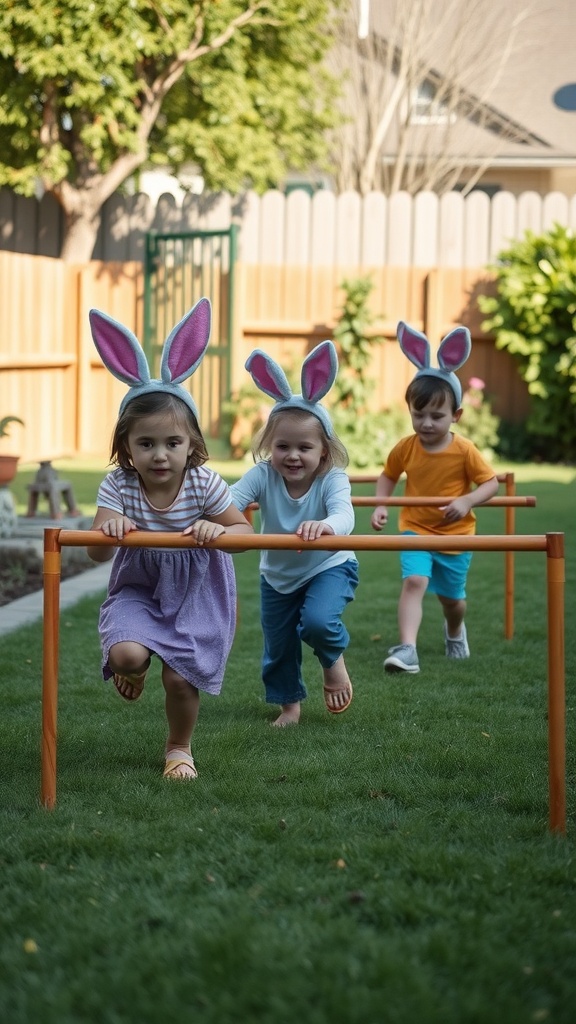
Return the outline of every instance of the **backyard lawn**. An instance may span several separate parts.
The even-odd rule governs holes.
[[[100,679],[97,619],[100,597],[88,598],[61,615],[58,798],[52,813],[39,806],[42,648],[40,623],[0,639],[2,686],[0,800],[0,1019],[7,1024],[161,1023],[183,1019],[209,1024],[514,1024],[573,1024],[576,1001],[576,758],[575,754],[576,470],[569,467],[514,466],[518,493],[537,496],[537,507],[516,510],[517,533],[566,532],[566,627],[568,836],[548,832],[546,558],[541,552],[515,555],[515,634],[504,639],[504,554],[476,552],[469,577],[467,626],[472,656],[467,662],[445,660],[439,602],[427,597],[419,643],[421,673],[412,677],[385,676],[381,662],[396,638],[396,604],[400,585],[397,553],[361,551],[359,591],[345,618],[352,638],[347,658],[356,696],[347,714],[330,717],[323,707],[320,669],[309,651],[304,657],[309,695],[298,728],[272,729],[261,687],[257,552],[234,555],[239,592],[239,622],[221,698],[203,698],[193,748],[200,776],[194,784],[165,783],[161,777],[165,717],[158,667],[152,668],[142,701],[129,707]],[[56,465],[73,479],[77,502],[89,515],[106,466]],[[478,509],[479,533],[503,533],[503,509]],[[22,467],[14,488],[21,507],[35,467]],[[356,533],[369,533],[370,509],[358,509]],[[231,480],[238,464],[212,464]],[[396,533],[396,509],[386,532]]]

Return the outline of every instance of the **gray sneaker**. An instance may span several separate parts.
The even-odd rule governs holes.
[[[444,624],[445,652],[447,657],[455,659],[464,659],[470,657],[470,652],[467,640],[466,625],[462,623],[460,636],[456,638],[450,638],[447,633],[447,627],[445,622]]]
[[[390,648],[387,657],[384,662],[384,669],[388,672],[396,672],[419,673],[419,664],[416,647],[410,644],[400,644]]]

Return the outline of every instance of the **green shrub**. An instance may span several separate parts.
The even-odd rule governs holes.
[[[499,438],[497,448],[497,455],[504,461],[517,463],[539,461],[545,461],[544,457],[541,458],[533,436],[528,433],[525,422],[520,423],[502,419],[499,428]]]
[[[253,438],[265,421],[272,403],[251,382],[245,384],[221,404],[221,412],[222,432],[227,437],[230,450],[230,457],[236,459],[242,459],[250,450]]]
[[[348,450],[351,464],[358,468],[381,465],[391,445],[406,432],[409,422],[400,410],[373,412],[369,409],[369,398],[374,389],[374,381],[367,377],[373,346],[383,343],[384,338],[373,331],[375,318],[369,310],[368,299],[374,286],[369,276],[342,281],[341,287],[344,293],[344,299],[339,319],[334,330],[334,338],[339,348],[339,372],[331,394],[331,414],[336,432]]]
[[[351,466],[358,469],[374,468],[382,466],[388,453],[397,441],[411,432],[411,421],[407,410],[399,406],[376,413],[367,412],[358,417],[353,411],[337,406],[331,409],[331,415],[336,433],[345,445],[349,454]]]
[[[564,227],[557,225],[550,231],[539,236],[529,231],[524,238],[500,253],[495,271],[497,280],[497,297],[482,296],[479,300],[480,310],[489,316],[482,329],[495,333],[497,347],[509,351],[518,363],[519,371],[528,388],[532,401],[526,428],[534,440],[534,452],[543,452],[548,461],[574,461],[576,457],[576,237]]]

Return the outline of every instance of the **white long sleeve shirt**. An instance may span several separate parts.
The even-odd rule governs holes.
[[[278,534],[286,533],[295,534],[298,527],[303,521],[324,521],[337,535],[350,535],[355,522],[348,476],[343,470],[334,469],[316,478],[307,492],[299,498],[291,498],[281,475],[266,461],[260,461],[230,488],[234,504],[243,512],[252,501],[260,505],[261,533]],[[357,561],[352,551],[307,551],[304,541],[302,551],[262,550],[260,560],[260,571],[270,586],[281,593],[293,592],[318,573],[349,560]]]

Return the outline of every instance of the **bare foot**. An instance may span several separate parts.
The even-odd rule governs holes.
[[[282,727],[299,724],[301,706],[300,703],[282,705],[282,712],[278,718],[270,724],[275,727]]]
[[[166,759],[163,777],[167,779],[184,780],[193,780],[197,779],[198,773],[192,756],[189,750],[178,748],[174,748],[166,751]]]
[[[342,654],[331,667],[323,669],[324,683],[323,687],[325,706],[330,713],[337,714],[346,710],[352,701],[353,689]]]

